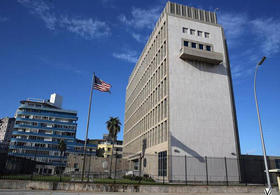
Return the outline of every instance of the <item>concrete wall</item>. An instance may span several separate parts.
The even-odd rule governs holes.
[[[85,167],[85,171],[87,172],[100,174],[101,178],[103,176],[108,176],[110,169],[111,162],[111,158],[104,158],[93,156],[86,156]],[[83,156],[75,155],[72,155],[72,154],[68,156],[67,162],[67,166],[65,170],[65,173],[71,173],[73,172],[80,173],[82,172],[83,162]],[[126,172],[134,170],[133,169],[133,162],[126,159],[117,158],[117,164],[115,158],[113,158],[112,161],[112,166],[111,170],[113,175],[116,166],[116,170],[122,177]]]
[[[9,189],[32,190],[53,190],[74,191],[79,192],[83,191],[100,192],[130,192],[153,193],[192,193],[190,194],[199,193],[220,193],[233,194],[242,193],[259,194],[263,194],[264,186],[184,186],[156,185],[138,185],[116,184],[103,184],[81,183],[74,183],[52,182],[26,181],[17,180],[1,180],[0,185],[0,189]],[[276,190],[274,190],[274,194],[276,194]]]

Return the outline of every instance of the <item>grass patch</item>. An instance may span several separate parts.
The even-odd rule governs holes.
[[[119,179],[113,180],[115,179],[105,178],[101,179],[99,178],[95,178],[93,183],[103,183],[110,184],[114,183],[121,184],[139,184],[139,181],[135,180],[125,179]],[[156,184],[156,182],[148,181],[141,181],[140,184]]]
[[[9,175],[7,176],[0,176],[1,179],[14,180],[26,180],[43,181],[47,181],[58,182],[60,181],[60,177],[58,176],[43,176],[33,175],[35,176],[29,175]],[[62,176],[61,179],[61,181],[66,182],[71,180],[71,178],[69,177]]]

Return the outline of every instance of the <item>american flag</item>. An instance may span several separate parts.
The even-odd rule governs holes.
[[[110,92],[111,85],[105,82],[98,78],[99,77],[94,76],[94,83],[93,88],[102,92]]]

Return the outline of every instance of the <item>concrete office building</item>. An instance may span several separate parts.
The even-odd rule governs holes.
[[[20,101],[21,104],[18,108],[15,115],[16,119],[9,149],[9,155],[18,156],[32,159],[51,165],[65,165],[67,157],[70,153],[83,154],[83,144],[76,142],[77,119],[78,120],[76,111],[62,109],[62,97],[56,94],[51,94],[50,100],[30,99]],[[66,143],[67,149],[63,157],[60,157],[59,144],[62,139]],[[95,154],[96,146],[88,144],[88,149],[91,149]]]
[[[8,117],[0,119],[0,142],[3,144],[8,144],[10,141],[14,125],[15,119],[16,118],[11,118]]]
[[[229,61],[228,57],[226,40],[222,26],[218,24],[215,12],[211,12],[168,2],[165,7],[130,76],[126,90],[123,155],[137,163],[144,142],[146,142],[146,155],[143,172],[157,177],[164,176],[170,181],[185,179],[180,175],[184,168],[179,166],[179,160],[169,156],[183,156],[192,157],[198,161],[191,162],[197,166],[205,156],[237,159],[240,153],[234,101]],[[239,167],[236,159],[230,166],[230,170],[232,175],[231,180],[239,180]]]

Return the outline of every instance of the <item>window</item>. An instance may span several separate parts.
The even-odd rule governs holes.
[[[170,13],[175,14],[175,4],[174,3],[170,3]]]
[[[202,31],[197,31],[197,35],[201,37],[202,37]]]
[[[190,34],[193,35],[195,34],[195,30],[194,29],[190,29]]]
[[[184,46],[187,47],[188,47],[188,41],[184,41]]]
[[[210,33],[206,32],[204,33],[205,37],[205,38],[209,38],[210,37]]]
[[[147,159],[145,157],[143,161],[143,166],[146,167],[147,165]]]
[[[199,49],[203,50],[203,45],[201,44],[199,44]]]
[[[187,33],[188,29],[188,28],[183,27],[182,29],[183,33]]]
[[[164,152],[159,152],[158,155],[158,176],[167,176],[167,151],[162,151]]]
[[[211,51],[211,46],[207,45],[206,44],[206,49],[207,51]]]
[[[192,41],[191,46],[192,48],[196,48],[196,43],[193,43]]]
[[[280,169],[280,159],[276,159],[275,161],[276,169]]]

